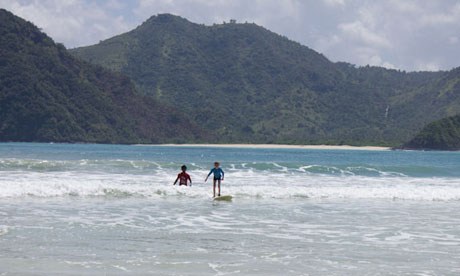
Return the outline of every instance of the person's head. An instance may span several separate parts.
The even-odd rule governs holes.
[[[214,162],[214,164],[215,168],[219,168],[219,164],[220,166],[219,162]]]
[[[183,166],[182,164],[181,169],[184,173],[187,169],[188,168],[184,165]]]

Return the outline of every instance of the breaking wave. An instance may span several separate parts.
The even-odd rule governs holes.
[[[223,183],[223,191],[237,198],[247,198],[262,199],[266,198],[285,199],[319,199],[323,198],[336,199],[360,199],[437,200],[443,201],[460,200],[460,184],[458,178],[440,177],[426,177],[425,174],[430,175],[442,174],[436,168],[412,167],[338,166],[313,165],[293,163],[250,162],[227,164],[224,168],[226,172],[226,179]],[[0,159],[0,198],[37,197],[147,197],[155,198],[187,197],[210,198],[211,184],[203,182],[207,172],[206,165],[193,163],[187,164],[194,183],[193,187],[180,187],[172,185],[180,164],[171,162],[135,161],[113,159],[109,160],[52,160],[12,159]]]

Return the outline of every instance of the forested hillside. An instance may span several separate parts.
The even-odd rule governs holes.
[[[404,145],[404,148],[411,149],[438,150],[460,150],[460,115],[456,115],[433,122],[429,124],[420,131],[411,141]]]
[[[156,98],[164,103],[176,106],[193,121],[222,137],[220,142],[289,143],[331,143],[397,145],[407,141],[427,123],[460,112],[460,93],[456,84],[460,79],[458,72],[415,72],[411,73],[374,67],[357,68],[350,64],[330,62],[327,58],[307,47],[271,32],[254,24],[225,24],[206,26],[192,23],[180,17],[165,14],[152,17],[132,31],[103,41],[96,45],[70,50],[73,54],[85,60],[123,73],[131,77],[139,90]]]
[[[62,45],[56,44],[45,34],[32,24],[0,8],[0,141],[32,141],[130,143],[145,143],[197,141],[202,138],[211,139],[201,130],[171,108],[157,102],[151,97],[137,92],[134,86],[128,77],[85,62],[70,55]]]
[[[429,122],[460,113],[460,68],[446,72],[405,72],[375,67],[357,67],[346,63],[334,63],[315,51],[254,24],[225,24],[210,26],[198,25],[179,17],[165,14],[152,17],[134,30],[101,42],[96,45],[72,50],[73,56],[61,45],[57,44],[33,25],[4,10],[0,10],[0,141],[30,141],[140,143],[185,142],[313,143],[387,145],[398,146],[409,140]]]

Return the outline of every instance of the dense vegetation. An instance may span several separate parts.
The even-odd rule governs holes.
[[[201,130],[170,108],[157,102],[153,98],[137,92],[128,77],[88,63],[75,58],[60,44],[55,44],[51,39],[32,24],[17,17],[5,10],[0,9],[0,141],[35,141],[127,143],[153,143],[169,141],[183,142],[188,141],[195,141],[204,135]],[[203,138],[209,139],[208,135]]]
[[[315,51],[254,24],[225,24],[210,26],[198,25],[176,16],[164,14],[152,17],[134,30],[90,46],[71,50],[73,54],[93,63],[118,71],[130,76],[140,91],[154,96],[161,102],[177,106],[194,122],[219,135],[222,142],[287,143],[314,143],[399,145],[408,140],[427,123],[460,112],[459,70],[449,72],[415,72],[411,73],[375,67],[364,67],[358,68],[346,63],[334,63]]]
[[[132,143],[195,142],[309,143],[399,145],[408,140],[429,122],[460,113],[460,68],[445,72],[404,72],[375,67],[357,67],[346,63],[333,63],[317,52],[253,24],[228,24],[209,26],[194,24],[178,16],[162,15],[152,17],[134,30],[104,41],[96,45],[72,50],[73,56],[61,45],[54,42],[32,24],[0,9],[0,141],[36,141]],[[427,127],[406,146],[416,148],[442,148],[446,145],[453,149],[456,131],[451,118]]]
[[[404,145],[404,148],[411,149],[439,150],[460,150],[460,115],[456,115],[433,122],[429,124],[420,131],[411,141]]]

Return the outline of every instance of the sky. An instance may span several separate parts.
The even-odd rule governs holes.
[[[181,16],[195,23],[210,25],[235,19],[239,22],[253,22],[275,32],[316,50],[333,61],[344,61],[360,66],[371,65],[410,71],[435,70],[447,70],[460,66],[460,0],[130,0],[0,0],[0,8],[4,8],[34,23],[55,40],[62,43],[68,48],[90,45],[118,34],[131,30],[152,16],[161,13],[169,13]]]

